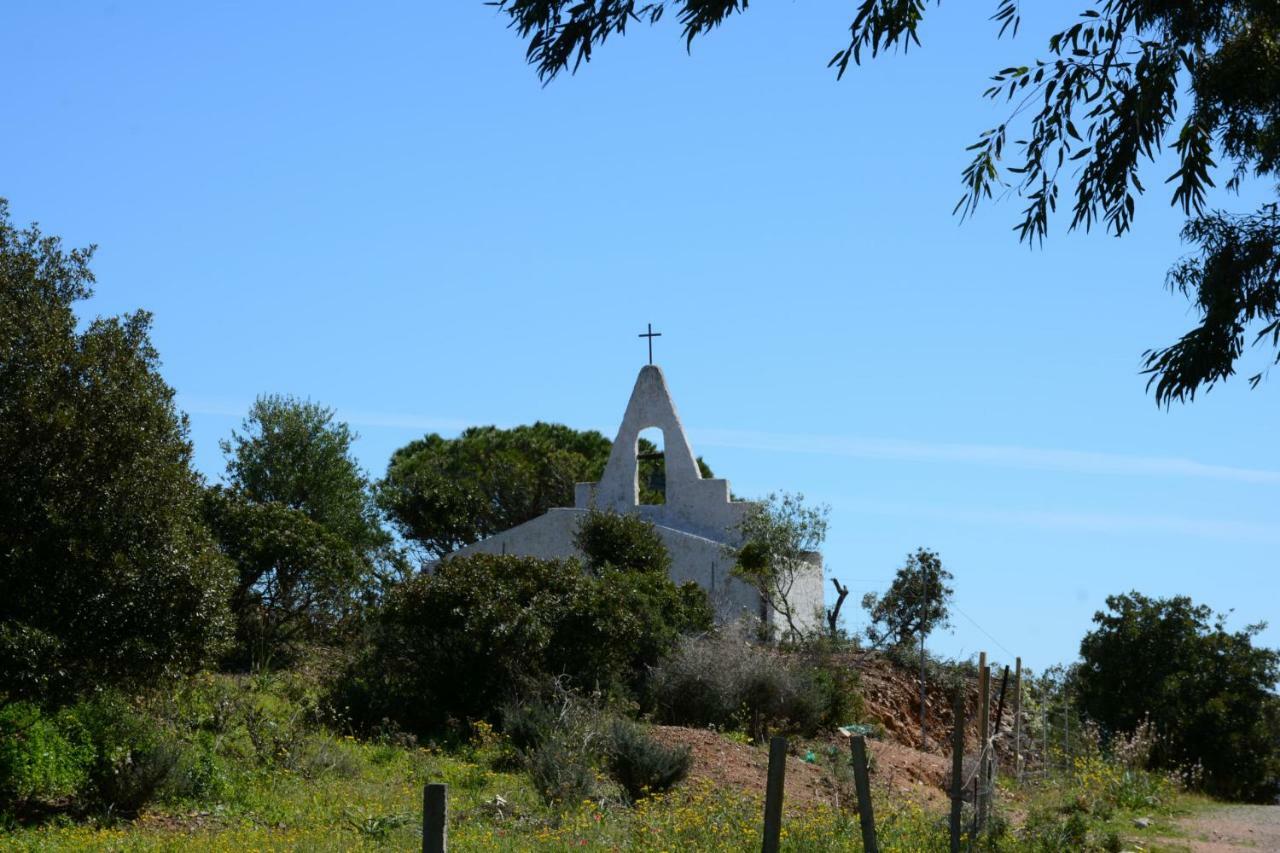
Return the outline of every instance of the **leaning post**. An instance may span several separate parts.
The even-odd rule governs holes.
[[[1021,658],[1017,657],[1015,663],[1014,693],[1013,698],[1014,732],[1014,748],[1015,780],[1020,786],[1022,778],[1022,762],[1021,739],[1022,728],[1021,687],[1021,679],[1022,669]]]
[[[785,737],[775,736],[770,740],[769,760],[766,790],[764,820],[763,853],[778,853],[780,846],[780,836],[785,775],[785,763],[787,752],[787,741]]]
[[[955,691],[953,717],[952,750],[952,772],[950,824],[950,853],[959,853],[960,845],[963,792],[964,720],[966,690],[962,681]]]
[[[975,802],[976,824],[979,831],[985,828],[990,792],[986,785],[987,777],[986,767],[990,759],[989,752],[991,739],[989,730],[990,692],[990,667],[985,664],[985,653],[982,653],[982,664],[979,675],[980,680],[979,691],[979,726],[980,748],[976,777],[978,795]]]
[[[423,853],[447,853],[447,784],[431,783],[424,787],[424,810],[422,848]]]
[[[877,853],[878,849],[869,779],[865,739],[864,735],[854,735],[851,739],[851,752],[858,805],[859,820],[865,853]]]

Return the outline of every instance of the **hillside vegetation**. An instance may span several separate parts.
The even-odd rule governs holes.
[[[965,780],[972,778],[982,742],[974,661],[926,661],[925,733],[919,732],[916,642],[946,623],[954,578],[935,551],[916,549],[884,592],[864,599],[867,623],[855,636],[835,605],[818,633],[785,601],[800,554],[820,547],[828,511],[785,493],[756,503],[732,569],[780,618],[717,626],[704,589],[670,580],[671,559],[654,526],[633,515],[589,511],[576,531],[577,556],[552,561],[503,554],[434,558],[566,499],[574,480],[608,455],[607,439],[554,424],[425,436],[394,455],[383,480],[368,477],[352,454],[353,432],[325,405],[280,394],[262,395],[223,446],[227,470],[215,486],[193,469],[187,423],[160,371],[146,312],[82,322],[74,308],[92,294],[91,250],[68,250],[35,228],[13,228],[0,201],[0,847],[16,849],[344,849],[360,845],[416,848],[424,784],[450,784],[454,849],[596,848],[741,850],[758,844],[767,740],[782,734],[790,743],[784,847],[791,850],[859,849],[845,725],[868,733],[882,850],[933,850],[945,845],[952,695],[959,690],[967,717]],[[1014,697],[990,697],[997,776],[994,812],[976,843],[995,850],[1122,849],[1186,802],[1180,788],[1264,803],[1280,790],[1280,652],[1254,646],[1258,625],[1230,632],[1223,617],[1182,597],[1155,600],[1135,592],[1111,597],[1082,642],[1080,662],[1023,678],[1021,747],[1013,744]]]

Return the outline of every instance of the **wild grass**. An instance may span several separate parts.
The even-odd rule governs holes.
[[[71,812],[14,824],[0,835],[0,850],[101,850],[142,851],[420,849],[422,789],[429,780],[450,785],[450,847],[456,851],[533,850],[740,851],[759,847],[762,810],[761,792],[726,789],[692,780],[629,805],[616,784],[598,777],[592,798],[549,806],[511,758],[512,745],[487,728],[470,744],[445,751],[392,734],[363,742],[319,722],[305,690],[287,680],[249,680],[215,675],[196,687],[167,698],[158,711],[182,744],[201,744],[190,772],[213,778],[207,785],[175,786],[134,819]],[[1192,803],[1170,780],[1095,755],[1078,760],[1067,774],[1018,789],[1002,782],[996,811],[1004,830],[980,839],[976,848],[1001,851],[1080,850],[1159,849],[1153,838],[1173,836],[1172,817]],[[946,850],[946,814],[928,810],[907,798],[878,792],[875,803],[881,849],[888,851]],[[846,808],[788,804],[783,827],[784,851],[861,851],[857,815]],[[1154,819],[1151,828],[1138,831],[1131,822],[1137,815]]]

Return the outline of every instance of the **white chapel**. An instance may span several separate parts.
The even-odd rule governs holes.
[[[590,508],[637,515],[654,524],[672,558],[671,578],[678,583],[693,581],[706,589],[720,624],[748,616],[773,623],[776,618],[753,587],[730,574],[734,562],[730,551],[741,544],[737,527],[753,504],[732,499],[727,479],[703,479],[660,368],[651,364],[641,368],[600,482],[577,484],[574,507],[556,508],[539,517],[454,552],[449,557],[478,553],[509,554],[549,559],[579,556],[573,543],[578,525]],[[640,504],[638,442],[642,431],[654,427],[662,432],[665,464],[665,504]],[[815,553],[788,595],[799,626],[810,628],[820,624],[823,604],[823,573],[821,556]]]

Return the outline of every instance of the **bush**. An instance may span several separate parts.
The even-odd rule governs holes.
[[[645,572],[666,576],[671,564],[671,559],[659,535],[652,524],[635,515],[591,509],[580,523],[574,538],[575,546],[582,552],[587,568],[598,575],[608,567],[624,568],[630,571]]]
[[[76,705],[71,711],[75,721],[82,726],[93,746],[94,756],[89,768],[87,786],[80,793],[85,805],[104,809],[111,813],[132,816],[158,797],[164,787],[181,783],[175,773],[182,752],[176,740],[153,719],[136,711],[117,698],[105,697]]]
[[[554,738],[536,745],[525,756],[525,767],[533,786],[548,805],[557,806],[580,802],[595,793],[595,772],[583,754],[573,749],[563,739]]]
[[[610,775],[624,790],[633,802],[651,794],[666,791],[685,778],[692,764],[692,754],[688,747],[669,747],[653,739],[638,724],[622,719],[614,721],[610,727],[607,760]]]
[[[461,721],[485,719],[496,721],[498,710],[518,686],[565,676],[572,685],[618,693],[637,690],[646,672],[678,642],[680,630],[689,627],[699,600],[705,610],[705,595],[678,588],[666,576],[609,568],[599,578],[587,575],[576,561],[551,561],[511,556],[478,555],[445,561],[431,573],[410,579],[392,590],[376,619],[366,649],[339,680],[334,704],[348,707],[353,718],[369,726],[387,718],[418,734],[443,729],[450,719]]]
[[[676,725],[745,728],[754,738],[763,739],[770,731],[790,729],[809,736],[824,728],[831,728],[858,715],[860,704],[853,673],[830,662],[829,657],[808,652],[780,652],[747,642],[740,630],[684,639],[675,653],[652,670],[650,688],[658,720]]]
[[[86,781],[93,751],[83,731],[66,720],[56,720],[45,715],[38,707],[28,703],[19,702],[0,706],[0,811],[27,801],[46,801],[69,797],[82,787]]]
[[[1152,767],[1176,771],[1202,764],[1207,792],[1229,799],[1271,802],[1280,792],[1280,699],[1274,688],[1280,677],[1280,651],[1253,645],[1263,626],[1253,625],[1236,632],[1228,631],[1224,617],[1182,595],[1160,600],[1133,592],[1107,598],[1107,611],[1094,614],[1095,629],[1083,638],[1074,691],[1086,716],[1110,734],[1134,732],[1148,724],[1154,733],[1147,755]]]
[[[159,357],[149,338],[150,317],[145,311],[79,324],[74,304],[91,296],[90,250],[63,251],[57,239],[10,226],[7,205],[0,199],[0,476],[0,554],[4,555],[3,593],[0,597],[0,698],[57,701],[103,685],[132,687],[199,666],[217,652],[229,628],[230,566],[217,554],[199,517],[200,476],[192,469],[188,427],[159,371]]]
[[[502,730],[515,748],[521,751],[528,751],[548,739],[559,723],[559,716],[549,703],[538,701],[514,702],[505,705],[501,712]]]
[[[605,747],[607,719],[597,702],[586,699],[557,680],[545,683],[530,698],[505,705],[501,712],[503,732],[518,756],[518,763],[526,770],[534,787],[548,804],[556,806],[578,802],[594,793],[596,784],[595,766],[602,760]],[[492,731],[480,724],[481,733]]]
[[[165,785],[165,793],[175,798],[196,801],[216,800],[225,795],[229,787],[229,773],[225,761],[218,755],[218,740],[211,732],[202,731],[197,733],[194,742],[180,746],[177,762]]]

